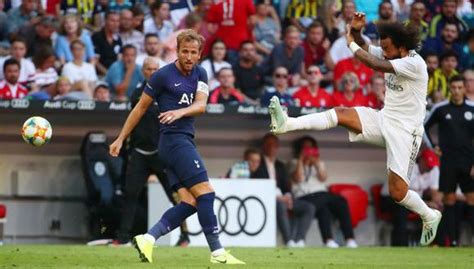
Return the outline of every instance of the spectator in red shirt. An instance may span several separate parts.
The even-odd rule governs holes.
[[[325,108],[333,106],[332,97],[322,88],[320,88],[320,82],[323,77],[319,68],[315,65],[310,65],[307,70],[307,77],[308,85],[302,87],[294,93],[293,97],[296,106],[307,107],[315,107],[319,108],[323,107]]]
[[[314,21],[308,28],[306,34],[306,38],[303,42],[304,55],[304,59],[305,69],[312,65],[316,65],[320,68],[321,72],[326,73],[324,72],[328,70],[322,70],[321,69],[326,68],[327,64],[326,63],[328,59],[328,51],[331,44],[329,40],[326,36],[326,31],[324,25],[318,21]]]
[[[19,83],[20,69],[20,64],[15,58],[11,58],[6,60],[3,66],[4,78],[6,79],[0,82],[0,99],[6,100],[17,99],[25,97],[29,93],[26,87]]]
[[[249,29],[248,20],[250,16],[256,13],[256,9],[252,0],[222,0],[212,6],[207,14],[207,22],[218,24],[218,29],[216,33],[216,37],[224,41],[228,50],[229,61],[233,64],[237,62],[238,52],[240,45],[243,41],[252,39],[251,29]]]
[[[339,61],[334,68],[334,82],[338,83],[342,76],[348,72],[352,72],[356,74],[361,88],[365,87],[369,82],[370,78],[374,75],[374,71],[365,65],[354,57],[352,57]],[[337,88],[337,85],[334,86]]]
[[[371,77],[370,82],[367,87],[367,96],[368,106],[375,109],[382,109],[384,105],[385,92],[386,90],[385,85],[385,81],[382,75],[376,73],[375,75]]]
[[[220,84],[221,85],[211,93],[209,103],[214,104],[218,103],[223,104],[236,105],[244,103],[244,97],[234,86],[235,81],[235,77],[231,68],[229,67],[224,67],[217,73],[217,77]]]
[[[351,72],[346,72],[342,77],[339,83],[339,91],[336,90],[333,95],[333,101],[335,107],[339,106],[346,107],[367,106],[368,104],[367,98],[363,95],[362,91],[358,90],[360,87],[359,81],[355,73]]]

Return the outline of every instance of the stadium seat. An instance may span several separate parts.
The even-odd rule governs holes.
[[[0,204],[0,219],[2,219],[6,218],[6,211],[7,213],[6,208],[6,207],[7,206]]]
[[[383,184],[376,184],[372,186],[371,185],[370,191],[372,196],[375,212],[376,217],[381,220],[388,221],[392,220],[392,215],[388,212],[383,212],[381,209],[380,201],[381,197],[381,193],[383,186]],[[411,221],[418,220],[419,218],[420,217],[416,214],[412,212],[410,212],[407,218]]]
[[[329,187],[329,192],[340,195],[345,198],[348,203],[349,209],[351,216],[351,222],[353,227],[357,227],[358,223],[367,218],[368,196],[367,192],[363,190],[360,186],[353,184],[334,184]]]

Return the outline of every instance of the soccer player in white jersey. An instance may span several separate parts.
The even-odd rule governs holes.
[[[410,210],[419,214],[423,221],[423,229],[420,244],[424,246],[429,244],[434,240],[441,217],[441,213],[437,210],[429,208],[416,192],[408,189],[411,174],[424,132],[423,123],[425,112],[428,78],[427,67],[421,56],[416,53],[415,48],[419,45],[418,30],[404,25],[398,22],[379,24],[380,41],[381,47],[367,45],[361,36],[360,32],[365,24],[365,13],[356,12],[350,26],[347,24],[347,43],[357,59],[373,69],[385,73],[386,87],[385,107],[380,111],[365,107],[345,108],[338,107],[324,112],[311,114],[294,118],[288,117],[283,111],[277,98],[272,98],[269,108],[271,119],[271,131],[278,134],[296,130],[324,130],[340,126],[347,128],[349,132],[349,140],[374,144],[385,147],[387,151],[387,164],[389,191],[390,195],[396,202]]]

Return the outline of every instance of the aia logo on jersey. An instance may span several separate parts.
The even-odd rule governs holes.
[[[184,104],[188,105],[188,106],[192,104],[193,102],[194,96],[192,92],[189,96],[187,95],[189,94],[183,93],[181,98],[179,102],[177,103],[181,105]]]

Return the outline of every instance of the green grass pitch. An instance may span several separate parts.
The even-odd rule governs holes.
[[[229,248],[235,256],[245,261],[247,265],[231,267],[254,268],[372,268],[450,268],[474,268],[474,248],[391,248],[370,247],[355,249],[343,249],[310,248],[298,249],[272,248]],[[205,248],[185,248],[155,247],[153,264],[141,263],[135,249],[130,247],[96,247],[61,245],[7,245],[0,248],[0,268],[25,268],[29,269],[44,268],[120,268],[128,269],[143,268],[218,268],[229,267],[229,265],[213,265],[209,263],[209,251]]]

